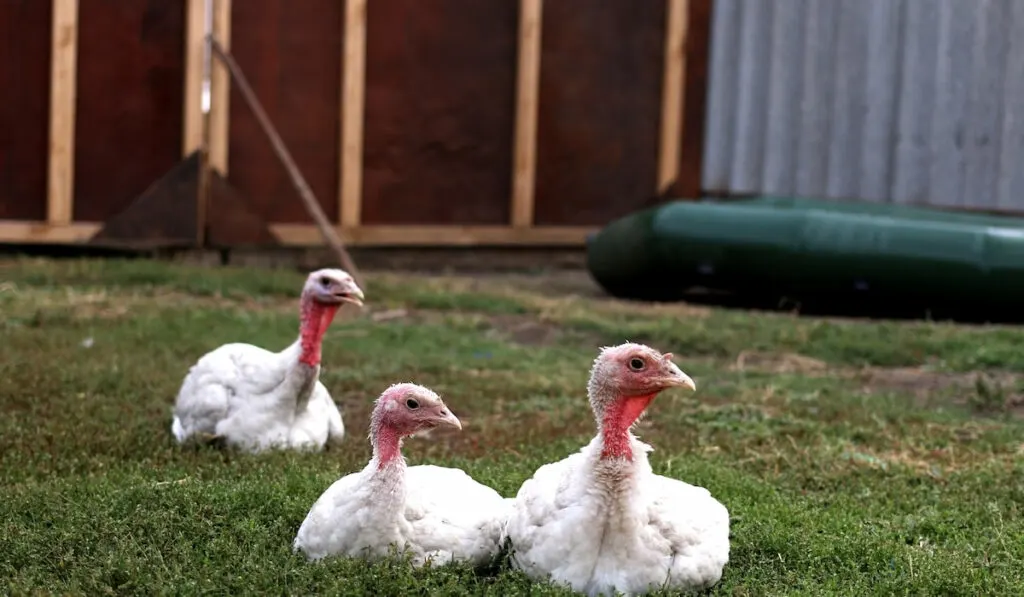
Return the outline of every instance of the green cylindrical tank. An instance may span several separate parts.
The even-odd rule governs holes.
[[[907,206],[770,197],[732,201],[677,201],[638,212],[611,223],[588,241],[588,267],[595,280],[613,295],[628,298],[671,300],[680,296],[685,289],[695,286],[732,291],[767,291],[791,294],[860,294],[979,304],[1024,305],[1024,219],[949,212]]]

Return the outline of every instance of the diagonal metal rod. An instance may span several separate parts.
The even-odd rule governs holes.
[[[256,117],[277,155],[288,172],[297,191],[304,202],[308,212],[317,225],[322,236],[337,254],[343,267],[354,277],[358,285],[365,291],[364,281],[335,229],[329,221],[311,189],[292,158],[283,141],[270,120],[237,63],[232,56],[212,35],[207,35],[213,55],[225,64],[243,97]]]

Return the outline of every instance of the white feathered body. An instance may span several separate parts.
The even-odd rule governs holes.
[[[314,504],[301,526],[294,541],[294,549],[303,552],[311,561],[330,556],[373,558],[387,556],[394,549],[410,552],[413,564],[419,567],[429,560],[432,565],[442,565],[455,560],[464,560],[476,565],[484,564],[499,551],[501,532],[511,501],[502,497],[494,490],[477,482],[462,470],[429,465],[407,466],[396,464],[380,469],[375,459],[364,469],[341,478],[329,487]]]
[[[566,459],[543,466],[520,488],[510,515],[505,536],[512,541],[512,563],[536,579],[548,578],[591,596],[615,593],[640,594],[660,588],[693,588],[712,585],[720,579],[729,556],[729,518],[727,509],[705,489],[653,474],[646,455],[652,448],[630,435],[633,462],[624,459],[600,461],[602,442],[600,437]]]
[[[177,397],[171,431],[180,443],[197,433],[220,436],[228,445],[253,452],[277,448],[316,450],[341,441],[345,431],[341,414],[326,388],[318,379],[320,368],[297,363],[302,345],[297,341],[283,351],[276,353],[245,343],[226,344],[206,354],[189,370]]]

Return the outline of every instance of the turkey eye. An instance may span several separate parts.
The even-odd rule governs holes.
[[[406,403],[407,407],[410,409],[416,409],[419,407],[419,403],[414,399],[408,399]]]
[[[320,279],[320,284],[325,287],[330,285],[330,279],[327,277],[323,277],[321,278]]]
[[[630,368],[636,371],[641,371],[644,367],[644,361],[638,358],[634,358],[630,360],[629,365]]]

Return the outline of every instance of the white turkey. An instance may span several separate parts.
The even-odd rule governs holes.
[[[408,551],[415,567],[430,561],[432,565],[442,565],[459,559],[479,566],[498,553],[501,530],[510,502],[491,488],[477,482],[462,470],[431,465],[407,466],[401,452],[402,438],[439,426],[461,429],[461,423],[437,394],[425,387],[409,383],[390,386],[377,400],[371,418],[369,435],[374,453],[367,466],[336,481],[314,503],[297,533],[293,546],[310,560],[333,556],[373,558],[387,556],[393,550]]]
[[[364,294],[349,273],[337,269],[323,269],[309,273],[300,298],[300,326],[298,339],[282,351],[274,352],[246,343],[228,343],[202,356],[185,377],[177,397],[171,429],[179,444],[194,439],[222,444],[251,452],[280,448],[301,449],[321,449],[327,445],[337,445],[345,435],[341,414],[325,386],[319,380],[322,338],[340,307],[347,302],[362,307]]]
[[[519,489],[502,539],[511,542],[511,563],[535,579],[548,579],[591,596],[614,593],[641,594],[661,588],[686,589],[711,586],[720,580],[729,555],[729,517],[727,509],[705,489],[652,473],[647,454],[652,448],[638,440],[629,430],[660,391],[675,386],[695,390],[695,383],[671,361],[672,356],[640,344],[630,343],[602,349],[594,363],[588,386],[589,400],[600,430],[596,437],[578,452],[562,460],[542,466]]]

